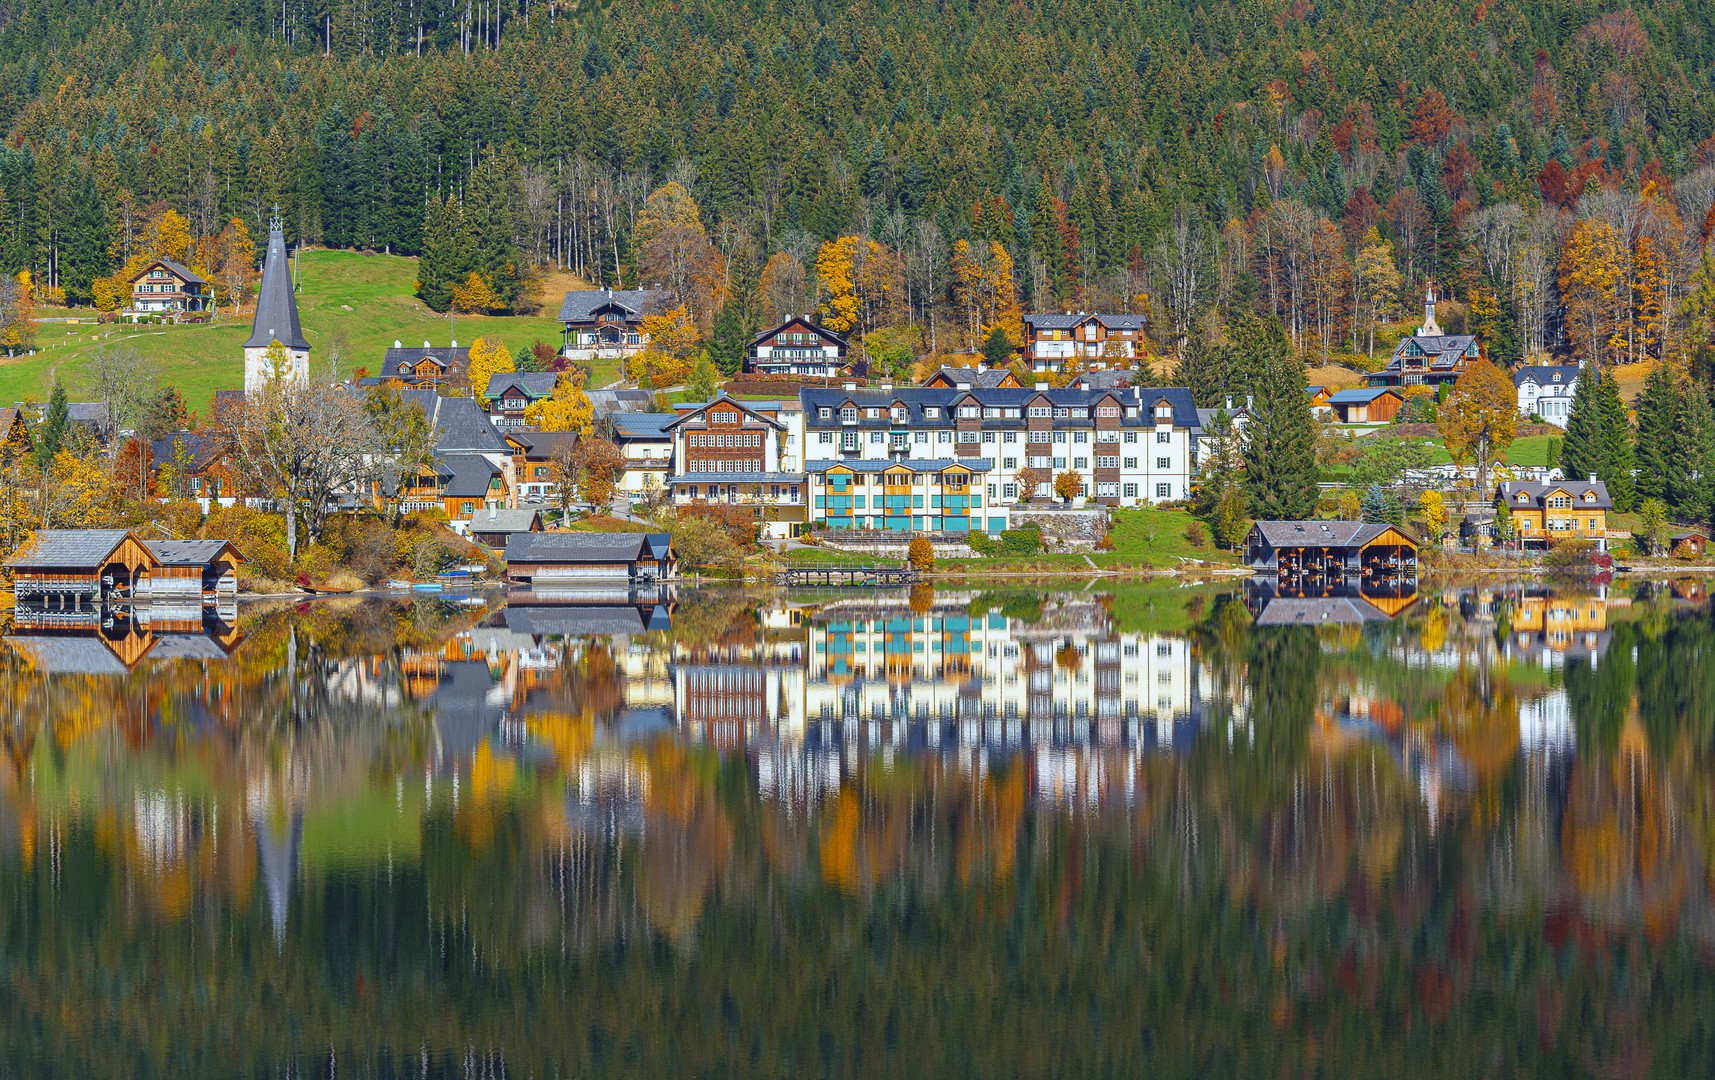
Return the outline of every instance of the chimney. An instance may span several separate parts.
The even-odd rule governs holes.
[[[1594,473],[1590,473],[1588,477],[1588,482],[1593,485],[1597,482],[1597,475]]]
[[[394,348],[402,348],[402,343],[398,338],[394,342]]]
[[[969,382],[958,382],[956,385],[956,389],[960,391],[967,391],[971,390],[972,386]]]
[[[880,384],[880,389],[884,391],[891,391],[893,388],[891,381],[885,381]]]
[[[432,348],[431,342],[428,340],[424,340],[423,345],[423,349],[428,349]]]
[[[456,339],[452,339],[450,344],[450,348],[454,349],[458,348],[458,343]]]
[[[1225,399],[1225,408],[1227,412],[1231,413],[1233,409],[1233,400],[1231,395],[1227,395]]]
[[[1247,412],[1253,409],[1253,396],[1248,394],[1246,396],[1246,407]]]
[[[848,383],[843,384],[843,389],[847,391],[855,391],[857,388],[855,383],[848,382]]]
[[[1034,389],[1037,391],[1047,391],[1049,388],[1049,383],[1044,381],[1039,381],[1034,384]]]
[[[986,362],[979,361],[976,367],[976,371],[980,374],[985,373],[988,369]]]

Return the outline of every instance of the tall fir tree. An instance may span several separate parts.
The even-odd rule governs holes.
[[[748,347],[749,337],[744,331],[736,300],[730,296],[715,315],[707,346],[708,357],[722,374],[729,377],[737,374],[742,367]]]
[[[1314,450],[1315,428],[1308,395],[1304,391],[1303,370],[1278,319],[1245,315],[1235,319],[1231,334],[1238,349],[1260,375],[1253,389],[1245,455],[1247,477],[1253,514],[1262,520],[1294,520],[1308,518],[1314,513],[1318,497],[1318,476]]]
[[[1602,397],[1603,435],[1606,471],[1600,478],[1604,480],[1616,511],[1630,513],[1636,506],[1636,491],[1633,473],[1635,462],[1633,434],[1627,409],[1619,393],[1617,380],[1611,372],[1602,379]]]
[[[1666,500],[1671,486],[1670,475],[1678,463],[1674,452],[1675,429],[1681,410],[1676,375],[1668,363],[1658,363],[1647,379],[1636,405],[1637,426],[1635,459],[1637,468],[1635,489],[1639,497]]]
[[[1562,442],[1559,465],[1567,479],[1578,479],[1605,471],[1606,457],[1600,371],[1593,365],[1585,365],[1581,370],[1569,412],[1565,436]]]
[[[1680,397],[1680,410],[1674,432],[1672,455],[1677,467],[1673,471],[1673,483],[1668,492],[1668,500],[1678,521],[1706,524],[1715,512],[1715,411],[1702,387],[1693,384],[1685,387]]]
[[[33,450],[38,466],[44,468],[52,461],[64,444],[69,432],[69,405],[68,396],[63,384],[56,381],[45,413],[33,436]]]

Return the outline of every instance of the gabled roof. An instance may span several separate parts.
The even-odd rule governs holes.
[[[639,389],[607,389],[585,391],[591,403],[593,416],[599,417],[622,412],[641,412],[649,409],[653,402],[653,396],[650,391]]]
[[[993,368],[980,371],[976,369],[943,365],[926,379],[926,383],[938,377],[945,380],[950,387],[956,387],[961,382],[976,388],[998,388],[1012,374],[1008,368]]]
[[[1083,372],[1072,382],[1074,387],[1093,390],[1110,390],[1131,387],[1134,373],[1128,370],[1118,369]]]
[[[99,567],[115,552],[130,534],[126,529],[55,530],[45,529],[36,532],[4,565],[15,567],[77,569]]]
[[[288,349],[307,351],[310,347],[301,330],[283,234],[278,228],[270,232],[257,299],[252,333],[244,344],[244,348],[265,348],[277,339]]]
[[[225,553],[236,563],[246,562],[241,553],[227,541],[218,539],[205,540],[179,540],[145,541],[145,545],[163,566],[206,566]]]
[[[522,509],[493,509],[478,512],[469,522],[470,531],[481,534],[530,532],[539,523],[541,512],[535,509],[526,508]]]
[[[566,292],[558,317],[561,322],[588,321],[603,310],[611,310],[623,314],[628,321],[635,321],[663,310],[671,295],[667,290],[583,290]]]
[[[1527,381],[1533,381],[1539,384],[1553,384],[1570,385],[1578,379],[1581,369],[1578,365],[1529,365],[1520,368],[1514,373],[1513,380],[1516,386],[1521,386]]]
[[[534,401],[551,397],[560,375],[556,372],[502,372],[491,375],[482,396],[486,403],[501,399],[509,388],[515,387],[529,400]]]
[[[1141,329],[1147,318],[1141,314],[1119,314],[1076,312],[1072,313],[1029,313],[1021,317],[1024,323],[1044,329],[1069,329],[1091,320],[1096,320],[1109,329]]]
[[[176,454],[175,447],[182,446],[190,467],[194,470],[201,470],[222,456],[227,446],[227,441],[222,437],[208,432],[175,432],[151,443],[151,455],[153,467],[157,469],[173,462]]]
[[[669,534],[557,531],[540,533],[514,533],[508,537],[505,556],[508,563],[610,563],[670,557],[671,547]]]
[[[525,457],[542,459],[550,457],[563,445],[575,444],[580,437],[579,432],[531,432],[515,431],[508,434],[507,438],[510,443],[515,443],[524,451]]]
[[[509,452],[505,441],[475,400],[463,397],[451,398],[439,396],[433,389],[406,388],[401,391],[403,396],[421,407],[436,435],[436,451],[441,454],[459,452]]]
[[[806,412],[806,424],[813,427],[819,423],[815,409],[831,408],[836,419],[820,423],[838,423],[838,409],[848,402],[859,408],[877,408],[884,411],[884,418],[874,422],[860,416],[859,423],[892,423],[885,413],[897,399],[908,405],[907,423],[917,427],[951,423],[954,418],[945,412],[966,399],[986,407],[1024,408],[1037,399],[1044,399],[1054,406],[1085,410],[1111,395],[1125,407],[1151,408],[1164,397],[1173,408],[1173,426],[1190,429],[1198,426],[1197,412],[1190,390],[1183,387],[1128,388],[1121,390],[1084,390],[1073,388],[1039,391],[1027,388],[977,388],[967,391],[937,388],[896,388],[887,392],[872,388],[804,388],[799,395]],[[929,421],[922,413],[925,406],[942,409],[941,417]]]
[[[1391,395],[1397,397],[1401,396],[1398,390],[1392,387],[1372,387],[1347,389],[1331,395],[1325,400],[1329,404],[1366,404],[1384,396]]]
[[[492,481],[503,472],[479,454],[450,454],[440,457],[440,464],[451,473],[442,491],[443,496],[453,498],[478,498],[486,496]]]
[[[1575,506],[1590,509],[1612,509],[1613,505],[1605,482],[1561,480],[1542,483],[1520,482],[1507,482],[1500,485],[1496,497],[1497,502],[1504,501],[1510,507],[1545,508],[1544,499],[1556,492],[1563,492],[1572,498]],[[1584,502],[1584,496],[1588,493],[1595,493],[1595,502]]]
[[[425,359],[432,359],[446,371],[468,367],[470,348],[450,346],[442,348],[426,345],[419,347],[410,347],[399,345],[388,348],[385,352],[382,365],[383,377],[399,377],[402,368],[412,372]]]
[[[73,636],[69,635],[23,635],[6,637],[5,642],[31,663],[36,671],[47,674],[123,675],[129,670],[102,638],[94,634]]]
[[[209,284],[206,280],[192,270],[173,260],[158,257],[153,259],[128,280],[133,283],[143,277],[158,264],[188,283],[203,284]]]
[[[1451,370],[1476,340],[1475,335],[1446,335],[1436,336],[1412,335],[1403,339],[1397,344],[1391,359],[1384,370],[1401,368],[1404,356],[1404,350],[1408,343],[1415,342],[1424,355],[1431,360],[1431,369]]]
[[[666,427],[671,428],[722,405],[734,407],[746,417],[764,422],[784,431],[784,423],[753,408],[751,404],[728,396],[723,389],[709,402],[678,411]]]
[[[1271,547],[1352,547],[1367,544],[1391,529],[1416,542],[1404,529],[1388,524],[1340,520],[1328,521],[1259,521],[1253,526]]]
[[[821,336],[831,340],[843,348],[848,346],[846,340],[835,332],[805,317],[793,316],[772,328],[758,333],[752,340],[753,347],[776,334],[795,324],[804,326]]]

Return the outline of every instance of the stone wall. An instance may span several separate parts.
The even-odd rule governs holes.
[[[853,554],[891,558],[907,558],[909,545],[915,533],[904,533],[902,540],[876,540],[830,539],[839,534],[823,532],[816,534],[822,545],[830,550]],[[977,556],[964,541],[939,538],[931,538],[935,558],[969,559]]]
[[[1010,518],[1013,529],[1033,524],[1042,532],[1044,539],[1053,538],[1065,547],[1074,549],[1091,548],[1108,532],[1109,514],[1104,507],[1069,509],[1014,510]]]

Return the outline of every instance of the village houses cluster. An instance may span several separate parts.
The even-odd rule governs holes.
[[[659,408],[651,392],[635,389],[589,389],[596,436],[612,439],[623,465],[616,478],[616,499],[675,503],[722,502],[754,507],[764,539],[792,539],[807,529],[997,534],[1014,526],[1016,515],[1055,499],[1111,507],[1140,507],[1192,497],[1214,409],[1198,409],[1188,389],[1131,386],[1129,369],[1143,352],[1143,315],[1066,312],[1025,314],[1021,369],[941,367],[916,387],[867,380],[846,339],[807,316],[791,317],[753,337],[745,363],[749,375],[782,377],[795,394],[765,401],[727,396]],[[443,386],[468,370],[471,348],[449,345],[393,343],[375,373],[351,380],[354,390],[390,385],[422,409],[434,437],[434,459],[398,494],[405,511],[442,511],[455,530],[500,546],[511,533],[540,531],[578,433],[533,430],[526,411],[555,392],[556,372],[496,373],[470,397],[442,396]],[[1314,411],[1348,425],[1385,424],[1396,417],[1411,387],[1450,384],[1481,355],[1476,337],[1443,333],[1428,295],[1422,325],[1398,344],[1390,360],[1356,389],[1307,388]],[[310,346],[300,326],[286,243],[277,222],[269,235],[251,335],[244,343],[246,393],[274,378],[308,380]],[[600,289],[568,292],[560,308],[561,354],[572,362],[622,361],[648,346],[643,321],[670,301],[663,291]],[[1553,536],[1563,517],[1582,535],[1604,535],[1593,515],[1610,506],[1602,483],[1592,480],[1495,492],[1520,519],[1520,538]],[[188,432],[169,435],[152,446],[156,467],[172,462],[188,472],[191,492],[200,502],[230,504],[239,496],[218,439]],[[184,314],[204,311],[208,284],[181,265],[157,259],[133,280],[134,310]],[[1579,375],[1577,366],[1522,367],[1514,376],[1520,414],[1564,427]],[[1083,373],[1065,387],[1020,382],[1013,370],[1042,374],[1075,362]],[[1233,425],[1242,434],[1247,403],[1227,402]],[[270,357],[282,346],[290,368],[275,373]],[[1069,472],[1080,481],[1073,495],[1055,482]]]

